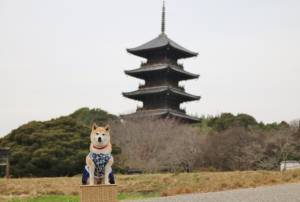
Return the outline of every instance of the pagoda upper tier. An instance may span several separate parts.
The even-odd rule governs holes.
[[[165,33],[161,33],[158,37],[142,45],[135,48],[127,49],[128,52],[137,56],[139,56],[147,59],[156,55],[156,56],[160,56],[164,55],[176,60],[179,59],[185,58],[194,57],[198,55],[198,53],[189,50],[181,46],[169,38],[168,37]]]

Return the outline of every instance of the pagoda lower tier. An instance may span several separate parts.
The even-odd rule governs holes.
[[[198,100],[202,97],[193,95],[187,93],[182,89],[178,87],[168,86],[156,86],[154,87],[145,87],[133,92],[123,93],[123,96],[135,100],[143,102],[143,107],[137,109],[136,113],[123,116],[125,118],[129,118],[152,117],[167,117],[179,119],[185,122],[194,122],[198,121],[198,118],[190,116],[186,114],[185,110],[180,109],[180,103]]]
[[[121,115],[121,117],[127,120],[137,120],[145,118],[156,118],[154,119],[161,118],[168,118],[177,120],[181,122],[188,123],[195,123],[199,122],[199,118],[187,115],[185,112],[180,111],[172,109],[166,108],[161,108],[163,109],[145,110],[139,110],[136,112],[131,114],[125,115]]]

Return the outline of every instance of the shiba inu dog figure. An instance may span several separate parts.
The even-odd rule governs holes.
[[[82,179],[82,184],[85,185],[90,184],[88,185],[103,184],[115,184],[114,177],[112,172],[113,158],[111,154],[112,150],[112,147],[110,139],[110,126],[108,125],[104,127],[99,127],[94,123],[92,126],[92,130],[90,136],[91,143],[90,146],[90,152],[86,158],[86,165],[83,172]]]

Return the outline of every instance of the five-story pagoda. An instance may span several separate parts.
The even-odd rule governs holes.
[[[201,96],[196,96],[185,92],[184,87],[179,86],[179,82],[182,81],[192,79],[196,79],[200,76],[186,71],[182,65],[178,64],[178,60],[197,56],[197,53],[187,50],[170,39],[165,32],[165,2],[163,8],[162,17],[161,34],[156,38],[140,46],[131,49],[127,49],[128,52],[132,54],[146,59],[147,61],[141,65],[141,67],[137,69],[125,71],[127,75],[146,81],[144,85],[140,85],[138,90],[131,92],[123,93],[123,96],[135,100],[143,102],[143,107],[138,108],[136,112],[132,114],[124,115],[124,118],[159,117],[168,117],[178,119],[185,122],[197,122],[198,118],[187,115],[184,109],[180,109],[180,103],[199,100]]]

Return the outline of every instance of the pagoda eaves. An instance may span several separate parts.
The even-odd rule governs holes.
[[[178,65],[166,64],[157,64],[155,65],[148,65],[143,66],[140,68],[132,70],[125,70],[125,72],[126,74],[136,78],[143,79],[147,78],[147,77],[156,75],[158,76],[166,73],[177,77],[180,80],[184,80],[195,79],[199,78],[199,74],[195,74],[185,71],[182,67]]]
[[[172,96],[176,96],[179,101],[184,102],[191,101],[200,100],[201,96],[197,96],[187,93],[184,91],[182,89],[169,86],[157,86],[159,87],[154,87],[142,88],[136,91],[125,93],[123,93],[124,96],[131,99],[143,101],[144,100],[146,96],[159,95],[159,94],[162,95],[167,96],[165,95]]]
[[[121,117],[129,119],[136,119],[147,118],[164,117],[173,118],[183,120],[186,122],[191,123],[197,122],[200,120],[196,117],[190,116],[181,111],[169,109],[157,109],[153,110],[138,110],[136,113],[127,115],[122,115]]]
[[[163,51],[170,52],[173,56],[177,58],[177,59],[184,58],[194,57],[198,55],[198,53],[189,50],[183,47],[172,40],[164,33],[162,33],[156,38],[142,45],[135,48],[127,49],[128,52],[134,55],[139,56],[145,58],[147,58],[153,54],[153,51]]]

